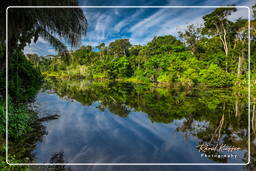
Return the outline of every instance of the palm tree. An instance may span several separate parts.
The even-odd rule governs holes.
[[[76,46],[80,44],[81,37],[85,35],[87,28],[87,21],[85,17],[82,9],[78,8],[9,8],[7,9],[8,6],[72,6],[78,6],[77,0],[58,0],[54,1],[46,0],[16,0],[14,1],[4,0],[1,2],[0,13],[1,20],[0,21],[0,96],[1,94],[5,95],[5,84],[4,86],[5,78],[4,80],[5,72],[5,62],[6,24],[6,8],[8,13],[8,62],[13,63],[19,59],[13,59],[13,54],[16,49],[21,50],[32,41],[36,42],[39,38],[47,41],[59,52],[67,55],[63,55],[67,60],[69,56],[65,44],[69,44],[72,46]],[[16,66],[16,70],[9,70],[10,73],[18,71],[18,66]],[[12,80],[13,74],[9,74],[9,80]],[[25,80],[27,78],[19,78]],[[66,40],[64,45],[63,40]]]
[[[67,52],[67,48],[61,40],[66,40],[64,41],[72,46],[79,45],[81,37],[86,34],[87,25],[87,21],[83,13],[83,10],[79,8],[9,8],[8,10],[8,54],[10,59],[13,52],[16,48],[23,49],[26,45],[31,43],[31,41],[37,42],[39,37],[49,42],[58,52],[63,53]],[[4,45],[5,39],[5,18],[4,20],[6,7],[11,6],[9,5],[16,6],[51,6],[55,5],[60,6],[78,6],[78,2],[75,0],[69,0],[49,1],[35,0],[31,1],[27,0],[21,0],[11,1],[14,3],[7,2],[7,0],[1,5],[1,16],[2,18],[0,22],[1,25],[0,30],[0,43]]]

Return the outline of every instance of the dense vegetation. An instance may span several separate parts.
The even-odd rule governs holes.
[[[235,21],[231,21],[226,18],[236,10],[232,8],[226,9],[220,8],[203,17],[204,23],[202,27],[196,28],[191,24],[185,32],[181,32],[179,38],[170,35],[155,37],[150,42],[145,45],[132,45],[128,39],[119,39],[112,42],[107,46],[103,43],[95,47],[89,46],[83,46],[76,50],[70,52],[70,59],[60,55],[40,57],[35,54],[29,54],[28,58],[40,69],[44,76],[53,77],[86,78],[89,79],[105,79],[160,83],[169,84],[173,86],[192,87],[199,86],[216,87],[247,86],[248,74],[248,21],[244,19],[239,19]],[[255,79],[256,71],[254,66],[256,55],[255,51],[256,47],[255,20],[251,21],[252,26],[251,43],[251,67],[252,79]]]
[[[8,72],[10,73],[8,78],[9,108],[9,140],[14,144],[19,142],[24,135],[35,133],[37,119],[35,114],[27,108],[27,103],[33,100],[43,81],[43,77],[71,78],[102,79],[120,81],[143,82],[161,84],[182,87],[194,87],[198,86],[217,87],[247,86],[248,74],[248,35],[247,20],[239,19],[231,22],[227,18],[235,9],[217,9],[203,17],[204,25],[198,29],[192,25],[184,32],[180,33],[180,38],[169,35],[156,37],[145,45],[132,45],[127,38],[116,40],[108,45],[102,43],[96,47],[83,46],[76,50],[68,52],[66,46],[56,37],[62,37],[73,46],[78,45],[81,37],[86,31],[86,20],[81,9],[50,10],[40,9],[21,9],[17,12],[10,8],[9,15],[9,38],[8,42],[9,48],[8,54],[9,60]],[[0,160],[4,161],[5,112],[5,40],[5,27],[1,27],[0,56],[0,139],[1,146],[0,153]],[[165,107],[159,108],[158,104],[147,103],[153,106],[143,106],[138,102],[129,101],[128,93],[118,100],[144,110],[150,114],[150,118],[154,121],[169,122],[175,118],[174,116],[162,117],[163,111],[169,109],[179,117],[186,111],[195,110],[194,105],[184,109]],[[41,57],[35,54],[24,55],[22,51],[26,45],[32,41],[36,42],[39,37],[48,41],[58,51],[60,55]],[[256,47],[255,16],[251,23],[251,66],[252,80],[256,80]],[[156,101],[162,103],[172,101],[159,92],[161,100]],[[77,6],[77,1],[63,1],[63,5]],[[143,97],[144,100],[153,101],[154,97]],[[23,0],[19,0],[16,5],[25,5]],[[6,3],[1,8],[1,13],[5,11]],[[120,115],[125,115],[121,109],[117,109]],[[50,5],[43,2],[36,5]],[[14,156],[9,156],[9,160],[13,161]],[[112,96],[108,95],[106,99],[116,95],[112,92]],[[14,168],[2,166],[6,170]],[[150,91],[143,89],[136,92]],[[159,115],[154,115],[156,109]],[[210,106],[215,104],[202,104]],[[15,28],[20,28],[18,33]],[[203,102],[209,99],[202,99]]]
[[[32,110],[28,108],[28,103],[32,101],[43,83],[43,78],[40,72],[28,59],[23,52],[24,47],[32,42],[30,41],[37,42],[39,37],[47,41],[58,51],[64,55],[67,54],[67,49],[63,42],[62,43],[60,38],[65,39],[70,45],[75,46],[79,45],[81,37],[86,33],[87,26],[87,22],[82,10],[78,8],[76,9],[48,9],[32,8],[26,9],[18,8],[20,9],[8,8],[8,41],[6,40],[5,11],[8,6],[22,6],[39,5],[43,6],[52,5],[56,5],[56,2],[44,1],[33,1],[19,0],[15,1],[3,1],[0,8],[1,17],[0,38],[0,119],[0,157],[1,163],[0,170],[26,170],[27,167],[8,166],[5,162],[5,119],[6,104],[5,100],[6,96],[5,88],[6,62],[6,49],[5,44],[8,43],[8,125],[9,123],[8,132],[9,147],[13,147],[8,151],[13,153],[8,155],[9,162],[28,162],[15,160],[17,155],[24,155],[31,152],[34,147],[26,143],[25,139],[34,137],[28,141],[32,142],[36,141],[41,137],[42,133],[41,127],[36,114]],[[76,0],[66,0],[57,3],[58,5],[77,6],[78,4]],[[16,148],[20,150],[20,151],[13,152],[11,151]]]

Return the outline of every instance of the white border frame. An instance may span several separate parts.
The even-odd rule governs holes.
[[[250,107],[250,8],[247,6],[8,6],[6,9],[6,163],[13,166],[16,165],[24,166],[27,165],[78,165],[76,166],[85,165],[139,165],[248,165],[250,162]],[[8,9],[10,9],[11,8],[193,8],[246,8],[248,11],[248,162],[246,163],[10,163],[8,160]]]

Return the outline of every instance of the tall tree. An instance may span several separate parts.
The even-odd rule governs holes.
[[[231,31],[233,26],[233,22],[229,21],[227,18],[231,13],[236,11],[236,8],[217,8],[211,13],[203,17],[204,23],[204,27],[202,31],[205,34],[207,34],[211,36],[218,36],[222,43],[226,58],[226,73],[228,70],[228,57],[231,44],[233,36],[233,32]]]
[[[236,33],[235,37],[234,38],[234,45],[232,51],[233,52],[232,55],[233,57],[233,53],[236,56],[238,56],[237,69],[237,77],[240,77],[241,73],[245,70],[245,67],[242,65],[245,63],[245,59],[247,55],[248,49],[248,21],[244,19],[239,19],[233,24],[235,25]]]
[[[126,56],[130,55],[127,53],[129,53],[128,48],[132,46],[130,42],[129,43],[129,39],[117,39],[119,40],[115,40],[115,41],[110,43],[109,45],[109,49],[110,53],[114,55],[115,57],[120,56]]]
[[[95,47],[98,48],[100,51],[100,56],[102,59],[102,55],[103,57],[106,50],[106,46],[105,43],[102,43],[97,46]]]
[[[181,41],[176,39],[177,38],[171,35],[166,35],[164,36],[154,37],[152,41],[148,43],[146,51],[147,56],[151,56],[160,54],[165,53],[170,54],[174,52],[177,52],[185,50],[185,48],[182,42]]]
[[[196,28],[193,24],[188,26],[186,31],[184,32],[180,32],[179,34],[182,39],[184,39],[185,42],[187,46],[191,49],[192,53],[192,54],[196,54],[197,53],[199,49],[198,45],[201,35],[201,28]]]

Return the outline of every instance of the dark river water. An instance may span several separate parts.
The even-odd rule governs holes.
[[[37,95],[35,104],[39,119],[54,115],[60,116],[51,120],[43,121],[42,123],[47,133],[36,144],[32,153],[34,157],[33,162],[38,163],[148,163],[219,163],[225,164],[229,163],[246,163],[248,159],[248,103],[247,94],[228,89],[175,89],[139,84],[104,82],[72,81],[52,81]],[[92,169],[96,170],[101,166],[74,166],[75,170]],[[226,166],[226,170],[241,170],[246,166]],[[153,166],[155,167],[163,167],[159,170],[169,169],[164,166]],[[116,166],[107,166],[110,170]],[[128,170],[133,170],[130,165]],[[234,148],[228,152],[228,148]],[[199,170],[200,166],[194,166]],[[208,149],[204,147],[213,147]]]

